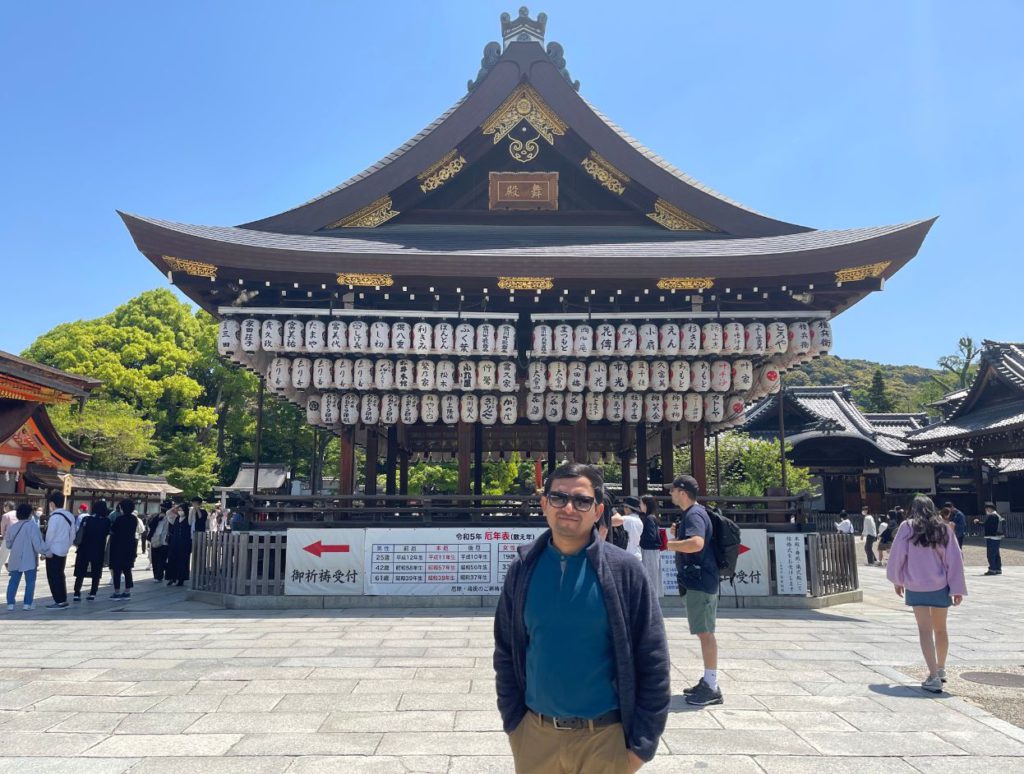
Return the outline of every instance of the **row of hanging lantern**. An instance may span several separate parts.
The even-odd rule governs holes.
[[[218,349],[221,355],[228,355],[237,350],[250,353],[263,352],[385,354],[442,354],[513,356],[517,353],[515,325],[506,322],[498,325],[487,322],[477,324],[440,322],[436,323],[396,321],[335,320],[265,319],[247,318],[240,321],[228,318],[220,323]]]
[[[645,393],[632,392],[620,393],[549,393],[529,393],[526,398],[526,417],[531,421],[561,422],[598,421],[657,424],[664,421],[669,423],[706,421],[720,426],[731,426],[741,422],[745,403],[745,396],[716,393],[699,394],[691,392]]]
[[[631,322],[570,325],[566,323],[551,325],[543,322],[533,327],[531,356],[535,357],[658,356],[739,355],[746,354],[759,356],[790,353],[817,355],[828,351],[833,344],[830,323],[824,319],[809,322],[732,322],[680,323],[669,321],[661,323],[645,322],[639,325]]]
[[[539,393],[547,391],[564,392],[605,392],[647,391],[744,392],[752,389],[760,376],[751,359],[738,359],[731,362],[726,360],[622,361],[531,361],[527,368],[527,387],[530,392]]]
[[[514,361],[431,360],[391,359],[304,358],[273,357],[270,361],[266,373],[268,387],[278,391],[289,388],[300,390],[316,389],[323,390],[331,389],[365,391],[371,390],[428,391],[449,392],[454,391],[497,390],[503,393],[517,392],[517,367]]]
[[[307,421],[311,424],[330,428],[341,425],[385,425],[427,423],[455,424],[460,421],[488,425],[501,424],[515,424],[519,416],[518,396],[506,394],[463,395],[430,393],[425,395],[389,393],[382,394],[349,392],[345,393],[329,392],[309,395],[305,404]]]

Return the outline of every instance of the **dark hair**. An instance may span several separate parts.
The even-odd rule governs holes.
[[[106,501],[101,499],[94,502],[91,509],[91,514],[94,516],[108,517],[110,512]]]
[[[63,507],[65,502],[65,497],[63,493],[54,491],[48,497],[48,501],[53,504],[59,508]]]
[[[27,520],[31,515],[33,510],[31,505],[28,503],[21,503],[16,506],[16,516],[18,520]]]
[[[123,499],[118,505],[118,510],[123,514],[127,515],[131,515],[135,509],[135,503],[130,499]]]
[[[549,475],[544,482],[544,495],[550,494],[552,483],[555,479],[586,478],[592,485],[595,497],[600,501],[604,495],[604,483],[600,472],[593,466],[581,463],[575,462],[571,463],[565,463],[556,467]]]
[[[659,514],[659,504],[657,498],[649,494],[644,494],[640,499],[644,506],[645,506],[647,515],[657,518]]]
[[[936,510],[934,503],[928,496],[916,496],[910,507],[910,517],[912,528],[911,542],[917,545],[927,547],[946,546],[949,539],[949,527]]]
[[[986,509],[992,509],[994,512],[996,509],[996,507],[994,503],[990,502],[985,502],[983,508]]]

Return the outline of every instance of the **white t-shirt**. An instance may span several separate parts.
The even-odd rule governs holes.
[[[633,514],[623,515],[623,527],[626,531],[628,536],[628,543],[625,550],[629,553],[637,558],[642,560],[642,554],[640,546],[640,541],[643,530],[643,521],[637,516]]]
[[[868,536],[877,537],[877,531],[874,519],[870,514],[866,514],[864,517],[862,533],[863,536]]]

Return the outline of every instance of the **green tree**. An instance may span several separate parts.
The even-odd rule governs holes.
[[[714,439],[709,443],[706,454],[707,495],[755,497],[763,497],[768,489],[782,487],[782,470],[778,443],[754,438],[740,431],[726,431],[718,435],[718,463],[716,467],[714,455]],[[813,487],[809,469],[795,466],[787,459],[786,464],[787,488],[793,494],[812,493]],[[690,471],[690,446],[675,449],[674,464],[677,473]],[[786,451],[791,451],[791,447],[787,444]]]
[[[933,380],[947,393],[968,387],[973,380],[976,369],[974,361],[979,358],[982,350],[975,345],[972,337],[964,336],[959,339],[957,353],[940,357],[937,362],[943,372],[941,376],[932,376]]]
[[[78,448],[91,454],[88,466],[93,469],[120,472],[128,472],[139,462],[153,457],[158,450],[153,438],[155,424],[142,418],[136,409],[124,403],[108,398],[97,398],[88,401],[82,411],[66,403],[48,407],[48,413],[58,431]]]
[[[886,413],[894,411],[894,403],[887,389],[884,377],[881,368],[876,368],[874,372],[868,394],[864,403],[866,410],[877,413]]]

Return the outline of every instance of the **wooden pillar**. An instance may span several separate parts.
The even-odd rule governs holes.
[[[706,452],[705,423],[701,421],[690,425],[691,465],[691,474],[699,484],[701,495],[706,493]]]
[[[479,421],[473,424],[473,493],[478,497],[482,495],[483,463],[483,425]]]
[[[379,445],[379,438],[376,428],[367,427],[366,432],[366,450],[365,473],[365,481],[364,494],[369,495],[377,494],[377,480]]]
[[[636,461],[638,478],[637,485],[637,495],[642,495],[647,493],[647,478],[648,474],[647,465],[647,427],[645,422],[639,422],[636,427]]]
[[[575,423],[573,427],[574,449],[574,458],[577,463],[587,464],[589,461],[588,436],[588,422],[584,419]]]
[[[392,425],[387,428],[386,443],[386,494],[391,495],[396,494],[396,477],[397,471],[398,449],[397,426]]]
[[[671,424],[664,424],[661,429],[661,449],[663,480],[663,486],[667,489],[675,477],[674,466],[674,454],[673,431]]]
[[[973,458],[974,478],[977,508],[976,512],[979,516],[985,513],[984,508],[984,504],[987,500],[985,491],[983,474],[982,459],[980,455],[975,454]]]
[[[547,423],[547,463],[546,474],[549,475],[553,472],[557,464],[557,426],[552,423]]]
[[[258,491],[263,423],[263,413],[265,389],[265,379],[261,376],[259,380],[259,386],[257,402],[256,437],[254,451],[254,464],[252,494],[254,497]]]
[[[339,446],[338,493],[342,495],[352,495],[354,488],[354,472],[355,457],[354,428],[350,426],[343,426],[339,438]]]
[[[470,494],[471,480],[471,457],[472,431],[470,425],[460,420],[456,426],[457,438],[458,482],[458,493],[464,495]]]
[[[630,496],[632,493],[629,467],[632,454],[632,438],[629,430],[630,426],[624,422],[620,424],[620,438],[618,454],[622,473],[621,490],[623,496]]]
[[[409,453],[407,431],[406,426],[402,425],[399,432],[398,441],[398,475],[399,479],[398,488],[399,495],[408,495],[408,481]]]

